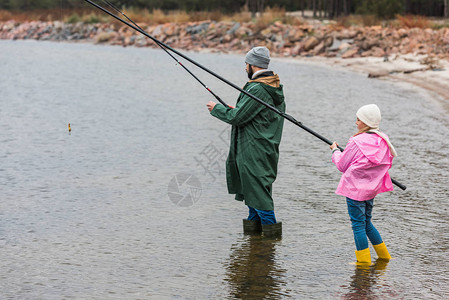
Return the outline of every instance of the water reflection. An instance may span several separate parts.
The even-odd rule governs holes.
[[[270,239],[263,238],[261,235],[246,235],[232,247],[230,259],[226,274],[226,280],[229,284],[230,293],[230,298],[251,299],[256,299],[271,298],[281,294],[281,288],[284,283],[283,279],[285,270],[279,267],[276,260],[276,247],[280,240]]]
[[[376,287],[380,284],[385,287],[385,274],[387,267],[389,261],[378,259],[372,266],[355,265],[355,273],[351,277],[351,281],[349,287],[349,291],[341,298],[346,299],[363,299],[367,300],[376,299],[380,299],[378,294],[379,290]]]

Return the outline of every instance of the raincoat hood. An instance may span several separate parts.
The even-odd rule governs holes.
[[[377,165],[381,164],[390,163],[390,159],[392,158],[387,142],[383,138],[378,135],[374,133],[364,133],[353,137],[355,143],[366,158],[372,163]]]
[[[280,84],[280,79],[278,75],[272,72],[268,73],[273,75],[267,76],[261,76],[249,81],[251,83],[255,82],[262,83],[262,87],[268,92],[273,99],[275,105],[279,105],[283,103],[284,101],[283,86],[284,85]]]

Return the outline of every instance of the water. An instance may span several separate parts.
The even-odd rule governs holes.
[[[448,272],[449,215],[447,202],[449,175],[448,143],[449,129],[447,112],[429,95],[407,85],[369,79],[357,74],[283,60],[274,60],[272,66],[284,82],[288,112],[308,126],[343,145],[355,130],[355,112],[361,105],[376,102],[383,112],[382,128],[390,137],[399,153],[390,174],[409,188],[380,195],[375,199],[374,220],[394,259],[386,265],[380,262],[368,269],[358,269],[350,263],[355,260],[352,233],[344,199],[334,194],[340,175],[331,162],[329,146],[287,122],[282,141],[278,178],[274,186],[276,214],[283,223],[283,239],[275,241],[242,235],[242,220],[246,215],[246,208],[226,193],[223,160],[227,152],[229,126],[210,116],[205,105],[212,97],[160,50],[45,42],[0,41],[0,278],[2,299],[231,299],[235,298],[358,299],[443,299],[449,297]],[[189,53],[191,57],[242,87],[246,79],[242,56]],[[193,67],[193,71],[227,102],[233,105],[238,93]],[[191,196],[174,205],[175,197],[189,192],[184,184],[178,192],[168,183],[186,179],[183,174],[197,178]],[[71,122],[71,135],[66,127]]]

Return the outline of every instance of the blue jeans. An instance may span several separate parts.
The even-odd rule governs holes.
[[[382,239],[379,233],[372,223],[371,221],[372,215],[373,203],[374,199],[369,200],[365,201],[357,201],[347,198],[348,211],[352,224],[352,228],[355,242],[357,250],[362,250],[368,248],[368,237],[373,245],[377,245],[382,243]]]
[[[248,205],[249,211],[249,215],[247,219],[250,220],[260,220],[262,224],[266,225],[267,224],[276,224],[276,222],[275,215],[273,210],[269,211],[265,210],[261,210],[255,209],[249,206]]]

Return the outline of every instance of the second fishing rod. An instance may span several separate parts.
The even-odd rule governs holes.
[[[224,78],[193,60],[176,50],[155,38],[147,33],[133,22],[122,12],[116,8],[113,8],[118,11],[134,24],[132,24],[120,18],[106,9],[95,3],[90,0],[83,0],[106,13],[121,22],[130,27],[154,41],[157,45],[164,49],[165,52],[169,53],[167,49],[178,55],[183,58],[217,78],[237,90],[246,95],[280,115],[286,119],[310,133],[325,142],[331,146],[332,142],[309,128],[305,126],[300,122],[290,115],[282,112],[273,106],[267,103],[255,96],[251,94]],[[175,58],[170,54],[168,54],[172,57],[182,66],[190,74],[212,93],[212,91],[205,85],[191,72]],[[228,107],[230,107],[224,101],[220,99],[219,102]],[[213,94],[218,101],[219,97]],[[340,147],[340,151],[344,149]]]
[[[190,62],[220,80],[249,97],[268,108],[299,127],[323,141],[331,146],[333,142],[304,125],[293,117],[279,110],[275,107],[267,103],[255,96],[249,93],[231,82],[195,61],[150,35],[141,28],[121,11],[105,0],[102,0],[105,2],[132,22],[133,24],[130,23],[117,16],[106,9],[95,3],[90,0],[83,0],[85,1],[126,25],[132,28],[138,32],[149,38],[153,41],[174,59],[190,74],[198,81],[221,103],[227,107],[230,107],[216,95],[189,70],[183,65],[173,56],[166,50],[169,50]],[[405,190],[406,186],[393,179],[392,182],[403,190]],[[337,147],[342,151],[345,149],[339,146]]]

